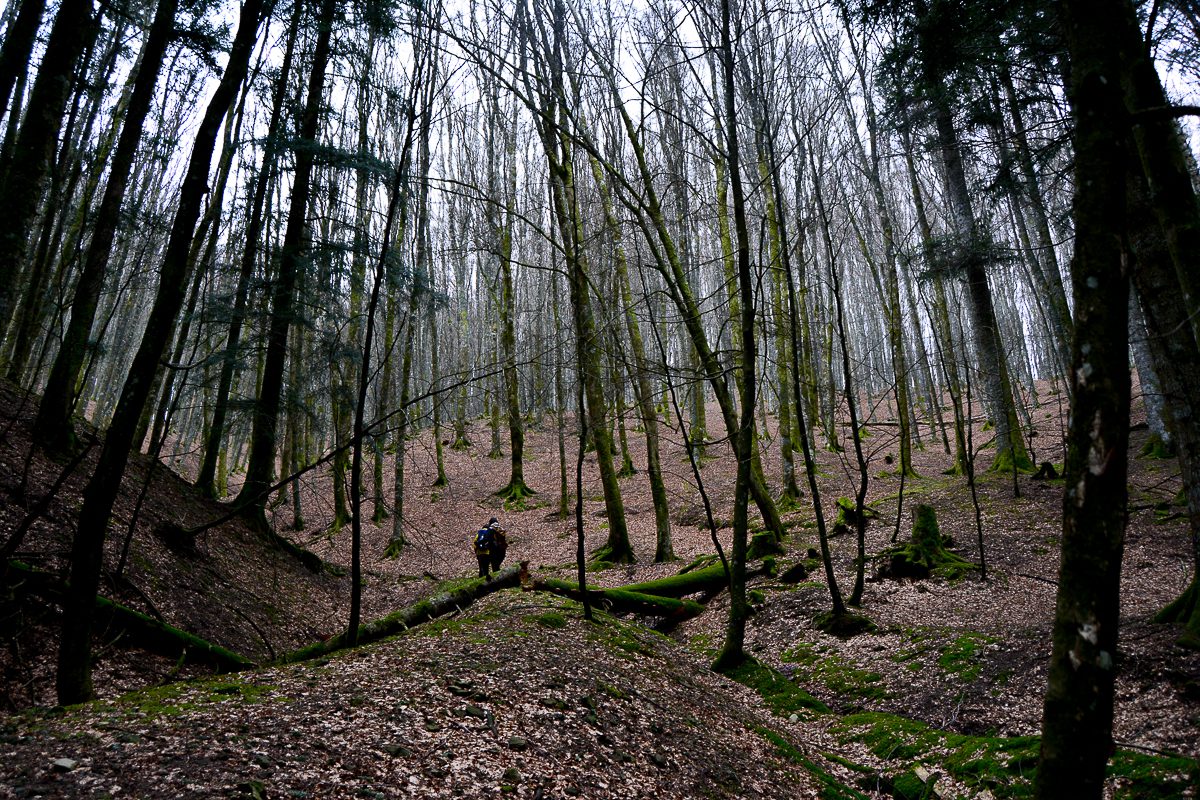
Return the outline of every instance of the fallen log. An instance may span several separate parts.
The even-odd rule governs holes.
[[[682,597],[689,594],[718,590],[729,585],[724,567],[720,562],[703,568],[650,581],[625,585],[620,588],[626,591],[662,597]]]
[[[624,587],[581,591],[576,584],[551,578],[535,579],[526,574],[522,576],[522,591],[544,591],[581,602],[586,598],[593,606],[614,613],[629,613],[647,616],[665,617],[677,622],[697,616],[706,608],[698,602],[634,591]]]
[[[208,665],[220,672],[234,672],[252,668],[257,665],[252,661],[227,649],[104,597],[96,596],[96,630],[117,633],[125,645],[134,645],[150,652],[176,659],[182,663]],[[65,594],[64,583],[52,574],[36,570],[21,562],[11,560],[7,562],[8,573],[4,581],[14,594],[37,595],[48,602],[61,605]]]
[[[488,578],[477,578],[423,600],[359,627],[357,638],[357,645],[367,644],[394,635],[431,620],[463,609],[482,597],[500,590],[518,586],[529,562],[523,562],[519,565],[510,566]],[[324,641],[314,643],[277,659],[276,663],[285,664],[309,660],[324,656],[347,647],[345,632]]]

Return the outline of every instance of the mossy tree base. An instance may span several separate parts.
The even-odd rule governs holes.
[[[1177,643],[1181,646],[1200,651],[1200,581],[1194,580],[1186,591],[1178,598],[1161,611],[1153,618],[1156,623],[1183,623],[1184,629]]]
[[[450,449],[456,451],[462,451],[471,449],[473,443],[464,435],[458,435],[450,446]]]
[[[525,506],[525,500],[537,495],[536,491],[530,488],[520,479],[514,479],[492,495],[502,500],[506,510],[523,510]]]
[[[879,577],[923,579],[935,575],[949,579],[955,579],[977,568],[975,564],[947,550],[950,540],[941,534],[934,509],[926,504],[920,504],[915,507],[912,534],[910,541],[889,547],[880,554],[882,563],[878,570]]]
[[[1027,455],[1023,453],[1016,457],[1010,451],[1005,453],[998,453],[988,469],[989,472],[998,473],[1010,473],[1014,471],[1014,464],[1016,471],[1024,473],[1033,473],[1037,467],[1032,463]]]
[[[1139,453],[1141,457],[1152,459],[1172,459],[1177,455],[1175,445],[1173,441],[1169,442],[1164,440],[1158,433],[1152,433],[1141,448]]]
[[[711,669],[716,672],[725,675],[730,675],[737,672],[753,660],[742,650],[732,650],[727,648],[722,650],[718,656],[711,665]]]
[[[797,511],[802,507],[803,493],[798,490],[794,492],[786,489],[779,497],[776,504],[777,510],[782,514]]]
[[[398,558],[402,553],[404,548],[407,544],[407,540],[402,536],[391,539],[385,549],[383,556],[386,559],[393,560]]]
[[[631,547],[619,548],[615,548],[610,544],[606,544],[596,550],[591,554],[593,562],[611,564],[631,564],[636,563],[636,558]]]

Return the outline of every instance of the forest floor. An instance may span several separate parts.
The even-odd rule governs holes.
[[[746,646],[761,665],[727,678],[708,669],[724,635],[728,596],[717,595],[703,614],[664,635],[635,617],[585,623],[576,604],[544,593],[505,589],[456,614],[379,643],[302,663],[221,676],[140,650],[102,630],[97,638],[96,702],[66,709],[53,707],[53,672],[59,611],[53,604],[0,598],[0,797],[361,797],[685,798],[918,797],[934,781],[940,797],[1029,797],[1049,652],[1061,531],[1062,481],[1014,477],[980,471],[978,492],[983,554],[970,492],[928,426],[900,498],[894,421],[882,406],[867,421],[869,554],[908,534],[913,504],[930,504],[961,555],[988,570],[954,582],[878,580],[869,568],[861,607],[877,630],[844,640],[818,632],[812,619],[830,606],[829,589],[818,570],[798,584],[757,576]],[[187,547],[163,532],[163,522],[190,528],[218,518],[225,507],[203,499],[185,482],[193,459],[187,453],[168,458],[169,469],[134,459],[106,543],[105,595],[262,663],[343,630],[348,617],[349,581],[342,570],[313,572],[236,520],[213,526]],[[1175,645],[1179,631],[1150,619],[1189,584],[1191,560],[1175,462],[1133,457],[1124,567],[1111,797],[1200,797],[1200,653]],[[509,481],[509,458],[488,459],[492,436],[483,421],[471,427],[472,448],[444,453],[449,486],[434,489],[433,435],[414,438],[406,466],[405,547],[398,559],[383,558],[392,522],[364,525],[364,620],[381,617],[476,571],[468,539],[493,514],[510,532],[509,562],[528,561],[533,573],[573,579],[575,523],[559,516],[560,459],[557,432],[550,418],[527,431],[525,476],[537,493],[522,511],[506,509],[492,493]],[[598,571],[588,579],[605,587],[665,576],[714,551],[698,491],[676,430],[666,429],[664,450],[676,561],[656,564],[653,506],[643,472],[621,481],[637,563]],[[30,452],[27,429],[34,407],[9,385],[0,385],[0,544],[7,540],[58,478],[64,466]],[[335,566],[350,564],[350,526],[333,531],[330,474],[318,471],[300,482],[306,529],[293,533],[290,501],[272,509],[275,530]],[[93,451],[28,531],[15,557],[36,568],[62,575]],[[1037,458],[1062,464],[1063,402],[1047,388],[1031,414]],[[719,521],[730,517],[734,467],[725,442],[710,443],[701,474]],[[826,514],[858,481],[852,452],[819,450]],[[593,454],[584,463],[584,510],[588,549],[602,544],[608,528]],[[790,531],[780,573],[816,545],[811,502],[784,516]],[[838,580],[847,595],[853,584],[854,535],[833,538]],[[780,485],[779,441],[761,442],[769,482]],[[627,435],[635,466],[646,464],[641,433]],[[574,443],[568,438],[565,457],[573,486]],[[1135,425],[1131,446],[1135,454],[1147,434]],[[989,434],[977,425],[973,443],[986,446]]]

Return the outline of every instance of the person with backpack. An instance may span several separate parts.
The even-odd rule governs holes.
[[[486,525],[476,532],[473,543],[473,547],[479,566],[478,577],[487,577],[492,569],[498,570],[504,558],[507,547],[507,541],[505,533],[495,517],[492,517]]]
[[[508,543],[505,529],[496,524],[494,527],[494,541],[491,551],[490,567],[493,572],[499,572],[506,555]]]

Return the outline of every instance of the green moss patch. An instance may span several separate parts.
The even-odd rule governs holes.
[[[803,711],[829,712],[827,706],[780,673],[754,660],[748,660],[741,665],[723,673],[727,677],[755,690],[774,713],[784,716]]]
[[[886,697],[886,692],[882,685],[883,676],[877,672],[860,669],[830,650],[807,643],[800,643],[795,647],[784,652],[781,657],[786,662],[796,665],[795,678],[804,683],[820,685],[834,694],[852,701],[879,700]]]
[[[148,719],[176,716],[219,703],[235,701],[239,704],[255,704],[263,702],[277,687],[238,681],[189,681],[170,684],[134,691],[121,696],[111,703],[97,703],[94,708],[100,711],[107,710]]]
[[[1040,737],[1002,737],[970,736],[937,730],[919,722],[884,713],[862,713],[845,717],[831,729],[843,743],[857,742],[866,745],[876,757],[896,765],[893,774],[901,777],[918,764],[933,765],[965,784],[974,792],[990,791],[998,800],[1032,798],[1040,743]],[[1117,800],[1164,800],[1183,796],[1187,789],[1200,783],[1200,762],[1192,759],[1119,751],[1109,760],[1108,775]]]
[[[867,796],[848,786],[841,783],[829,773],[807,757],[784,737],[774,731],[764,727],[759,727],[754,730],[774,746],[778,754],[808,771],[821,784],[820,797],[824,800],[867,800]]]
[[[567,627],[567,619],[562,613],[553,612],[546,612],[535,617],[536,622],[547,628],[556,629],[561,629]]]
[[[946,672],[959,675],[964,681],[973,681],[978,677],[982,669],[981,650],[986,646],[996,641],[994,637],[978,633],[969,632],[960,636],[941,650],[938,663]]]

